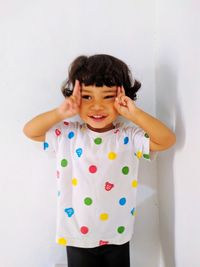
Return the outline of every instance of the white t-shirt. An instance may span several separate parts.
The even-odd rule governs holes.
[[[137,127],[123,123],[116,123],[114,129],[101,133],[90,130],[85,123],[81,124],[78,122],[68,122],[64,121],[51,128],[46,134],[46,139],[44,143],[44,149],[47,151],[53,151],[56,155],[56,166],[58,195],[57,198],[57,218],[56,243],[66,246],[85,247],[89,248],[107,244],[122,244],[129,241],[132,236],[135,217],[136,203],[137,178],[138,174],[139,158],[151,159],[149,148],[149,137],[143,130]]]

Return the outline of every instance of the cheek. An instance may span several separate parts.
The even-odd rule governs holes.
[[[114,116],[118,116],[119,114],[117,110],[115,109],[114,104],[111,110],[111,111],[113,115]]]
[[[88,111],[88,109],[86,105],[85,104],[81,104],[80,107],[79,111],[79,115],[81,118],[87,115]]]
[[[86,104],[82,102],[80,106],[79,112],[80,110],[80,112],[84,112],[87,108]]]

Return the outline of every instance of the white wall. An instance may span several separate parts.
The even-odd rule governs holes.
[[[1,131],[1,153],[0,206],[1,213],[0,242],[0,267],[46,267],[51,266],[55,263],[66,263],[65,249],[55,244],[56,184],[54,158],[47,158],[42,149],[42,145],[27,139],[22,132],[23,125],[34,116],[40,113],[54,108],[60,104],[63,98],[59,90],[60,85],[65,78],[69,63],[77,56],[81,54],[108,53],[120,58],[126,62],[143,85],[139,95],[138,105],[146,111],[154,115],[155,99],[154,72],[154,28],[155,6],[153,1],[138,0],[110,1],[103,0],[99,1],[86,0],[64,1],[51,1],[43,0],[37,1],[13,0],[1,1],[0,18],[0,73],[1,103],[0,107]],[[134,240],[131,247],[131,261],[133,267],[158,267],[159,253],[158,220],[156,190],[156,161],[151,164],[143,161],[139,176],[138,203],[138,212]]]
[[[174,148],[162,154],[158,158],[158,179],[159,207],[161,234],[161,240],[165,267],[200,267],[200,217],[199,213],[200,209],[200,172],[198,163],[200,146],[199,138],[200,134],[199,120],[200,108],[199,102],[200,96],[199,84],[200,56],[200,1],[191,0],[173,0],[168,1],[160,0],[157,3],[157,26],[156,69],[156,95],[157,111],[158,117],[164,121],[176,131],[177,139],[177,143]]]

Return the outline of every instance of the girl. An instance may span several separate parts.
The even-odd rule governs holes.
[[[140,109],[135,105],[136,93],[141,86],[140,82],[132,78],[130,70],[124,62],[112,56],[101,54],[88,57],[80,56],[73,61],[70,67],[68,78],[62,88],[62,92],[65,97],[64,101],[59,107],[39,115],[28,122],[24,127],[24,132],[27,137],[37,141],[43,141],[45,150],[54,152],[56,156],[58,189],[58,204],[56,242],[67,247],[68,267],[94,267],[102,266],[106,267],[117,266],[130,267],[129,242],[132,236],[135,216],[138,167],[140,158],[151,160],[154,151],[161,151],[170,148],[175,142],[175,134],[160,121]],[[134,124],[128,125],[116,121],[119,114]],[[70,122],[66,120],[78,114],[84,123]]]

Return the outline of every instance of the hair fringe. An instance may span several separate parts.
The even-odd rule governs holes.
[[[86,86],[93,85],[100,87],[104,85],[109,87],[114,86],[123,86],[125,90],[125,94],[132,99],[135,100],[137,99],[137,91],[141,88],[141,83],[137,80],[132,78],[131,71],[125,63],[119,59],[109,55],[103,54],[98,54],[88,57],[84,55],[78,56],[70,65],[68,71],[68,78],[62,83],[61,90],[64,97],[68,97],[72,94],[76,79],[82,84]]]

